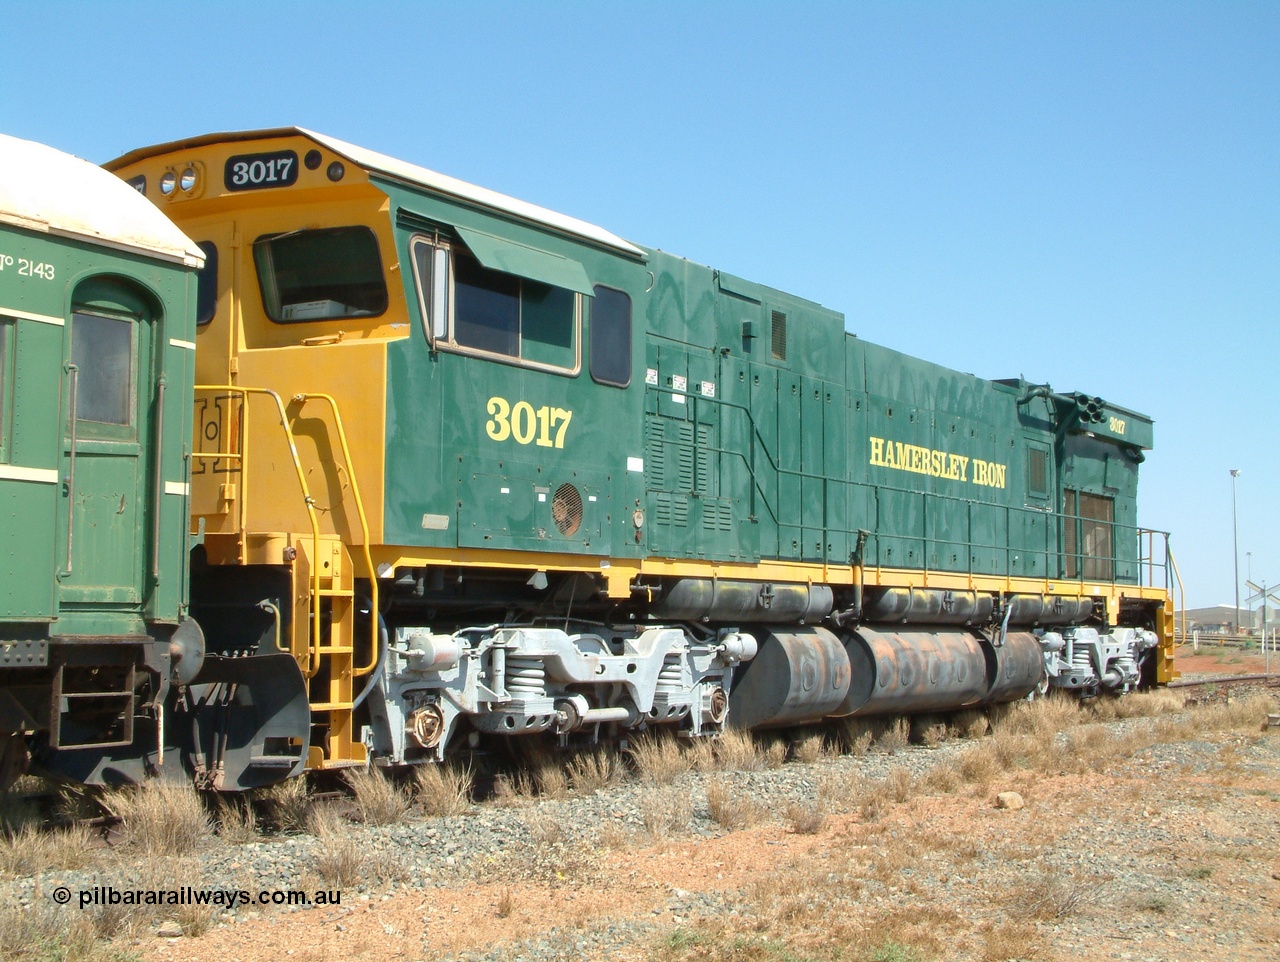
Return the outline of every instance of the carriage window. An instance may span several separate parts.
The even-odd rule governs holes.
[[[298,231],[258,238],[254,245],[254,256],[265,309],[271,320],[282,323],[381,315],[388,307],[388,296],[376,237],[370,228],[358,226]]]
[[[484,267],[465,249],[456,246],[452,252],[453,274],[453,315],[452,342],[458,346],[517,360],[536,366],[574,371],[578,362],[577,331],[577,297],[573,291]]]
[[[597,382],[622,387],[629,385],[631,372],[631,300],[624,292],[596,285],[590,308],[590,359],[589,363],[591,376]]]
[[[132,321],[93,314],[77,312],[73,315],[72,338],[72,360],[78,369],[76,410],[77,420],[118,425],[130,425],[133,421],[133,347],[134,325]]]
[[[217,299],[218,252],[216,245],[207,241],[196,244],[205,256],[205,264],[197,274],[197,325],[201,326],[209,323],[215,315]]]

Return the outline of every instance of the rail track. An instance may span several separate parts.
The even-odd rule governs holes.
[[[1169,683],[1167,687],[1175,689],[1213,685],[1224,685],[1252,683],[1268,687],[1280,687],[1280,674],[1275,673],[1267,674],[1260,674],[1224,675],[1214,675],[1192,679],[1179,679]]]
[[[40,823],[42,828],[50,829],[77,826],[88,828],[103,839],[107,844],[111,844],[112,832],[122,821],[119,817],[106,812],[88,817],[70,818],[57,810],[61,797],[57,789],[51,788],[20,793],[23,801],[41,813]],[[1210,688],[1226,688],[1223,695],[1228,697],[1241,688],[1280,689],[1280,673],[1229,674],[1205,674],[1199,677],[1175,680],[1166,686],[1171,689],[1184,690]],[[333,779],[325,779],[323,784],[314,785],[308,795],[311,801],[333,801],[350,797],[350,790],[337,787],[340,783]],[[13,831],[6,811],[0,811],[0,833]],[[481,775],[477,786],[479,798],[487,797],[492,792],[481,787],[481,783],[493,780]],[[19,793],[10,794],[6,792],[0,796],[17,797]]]

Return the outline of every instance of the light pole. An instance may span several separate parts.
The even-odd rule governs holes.
[[[1240,613],[1238,559],[1238,536],[1236,498],[1236,482],[1241,473],[1240,469],[1229,469],[1232,481],[1233,529],[1233,556],[1235,600],[1235,633],[1239,635],[1240,627]]]

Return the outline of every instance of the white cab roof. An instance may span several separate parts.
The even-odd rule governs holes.
[[[152,203],[113,174],[89,162],[41,144],[0,134],[0,222],[44,233],[73,237],[95,243],[200,268],[205,258],[199,248]]]
[[[303,128],[281,128],[212,134],[133,151],[106,164],[109,169],[115,170],[148,157],[216,143],[257,140],[301,135],[364,168],[400,181],[509,215],[634,257],[645,258],[645,251],[607,230],[572,217],[412,164]]]

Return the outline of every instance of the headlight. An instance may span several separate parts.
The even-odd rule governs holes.
[[[171,171],[167,171],[161,178],[159,184],[161,193],[166,196],[171,195],[175,189],[177,180],[176,175]]]
[[[183,171],[179,180],[179,186],[183,192],[189,192],[194,188],[197,178],[197,174],[194,167],[188,167]]]

